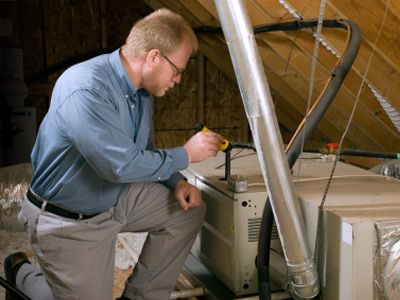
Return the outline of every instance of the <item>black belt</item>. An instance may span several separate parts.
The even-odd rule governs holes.
[[[99,214],[88,215],[85,215],[77,213],[72,212],[66,209],[51,203],[33,193],[30,189],[28,189],[27,196],[30,202],[39,208],[62,217],[79,220],[91,218]]]

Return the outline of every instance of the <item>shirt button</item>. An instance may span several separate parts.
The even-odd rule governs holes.
[[[134,109],[135,107],[134,103],[133,105],[132,103],[131,108]]]
[[[128,98],[129,98],[129,95],[126,94],[125,97]]]
[[[159,182],[161,179],[161,177],[158,177]]]

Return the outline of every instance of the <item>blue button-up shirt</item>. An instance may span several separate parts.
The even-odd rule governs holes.
[[[188,155],[183,147],[167,149],[154,149],[152,116],[153,112],[153,98],[144,90],[135,88],[129,79],[121,61],[118,50],[110,54],[99,56],[69,68],[57,81],[53,91],[50,108],[40,127],[31,158],[34,172],[31,187],[35,193],[51,202],[78,213],[91,214],[102,212],[113,206],[131,183],[154,181],[160,181],[172,189],[182,177],[178,171],[188,167]]]

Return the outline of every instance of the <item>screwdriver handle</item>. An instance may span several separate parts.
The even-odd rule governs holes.
[[[226,152],[230,150],[231,148],[230,142],[226,139],[225,138],[224,142],[219,145],[219,150],[223,152]],[[200,123],[197,123],[195,126],[196,133],[201,131],[206,132],[212,132],[206,126]]]

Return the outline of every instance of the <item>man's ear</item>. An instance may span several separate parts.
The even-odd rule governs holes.
[[[160,59],[160,51],[157,49],[153,49],[149,51],[148,52],[146,56],[146,64],[147,64],[151,67],[153,67],[157,65],[159,63]]]

